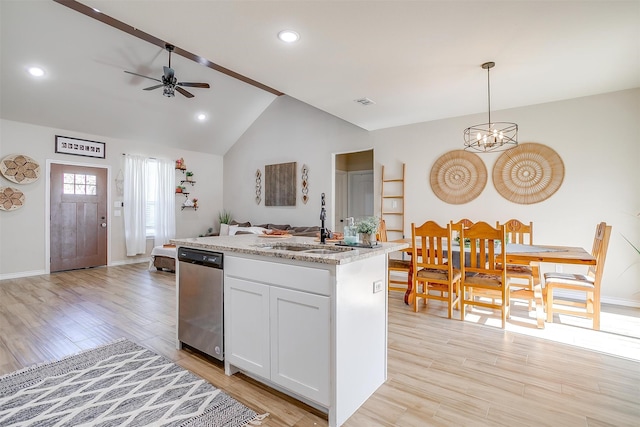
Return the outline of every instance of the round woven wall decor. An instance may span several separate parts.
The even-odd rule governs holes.
[[[430,183],[432,189],[438,198],[449,204],[464,204],[478,197],[485,187],[487,180],[487,170],[481,158],[476,154],[461,150],[455,150],[446,153],[436,160],[431,170],[430,177]]]
[[[6,211],[10,211],[21,208],[24,204],[25,200],[24,194],[19,190],[15,188],[9,187],[0,187],[0,210]]]
[[[562,183],[564,175],[564,165],[559,155],[551,148],[542,144],[534,143],[524,143],[516,147],[502,153],[495,163],[493,170],[493,180],[496,190],[506,199],[518,204],[531,204],[540,202],[548,198],[558,190]]]
[[[25,155],[8,155],[0,163],[0,173],[7,179],[15,183],[22,184],[26,184],[34,182],[40,177],[40,166],[35,160]]]

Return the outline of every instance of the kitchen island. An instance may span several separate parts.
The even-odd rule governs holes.
[[[229,376],[239,371],[327,413],[330,426],[341,426],[386,379],[387,353],[387,253],[405,248],[405,243],[380,243],[372,248],[356,248],[322,244],[309,237],[267,238],[256,235],[237,235],[173,240],[175,246],[208,250],[223,253],[224,277],[224,357],[225,371]],[[177,279],[179,283],[180,268],[178,264]]]

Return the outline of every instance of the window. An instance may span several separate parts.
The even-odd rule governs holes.
[[[63,194],[88,195],[97,195],[97,181],[95,175],[64,173],[63,176]]]
[[[158,172],[157,161],[154,159],[148,159],[145,163],[146,178],[145,182],[146,186],[146,214],[145,218],[146,226],[146,237],[154,237],[155,233],[156,221],[158,209],[158,202],[157,198],[158,190]]]

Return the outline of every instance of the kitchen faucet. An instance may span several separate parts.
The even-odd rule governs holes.
[[[326,212],[325,205],[325,193],[321,193],[321,208],[320,217],[321,223],[320,236],[320,240],[321,244],[326,244],[327,230],[325,227]]]

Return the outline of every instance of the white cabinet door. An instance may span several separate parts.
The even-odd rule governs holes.
[[[229,362],[237,367],[269,379],[270,373],[269,313],[269,286],[242,279],[227,277],[224,284],[225,288],[225,344],[225,357]]]
[[[330,297],[322,296],[272,286],[270,290],[271,336],[271,380],[284,387],[323,405],[329,406],[330,384]]]

